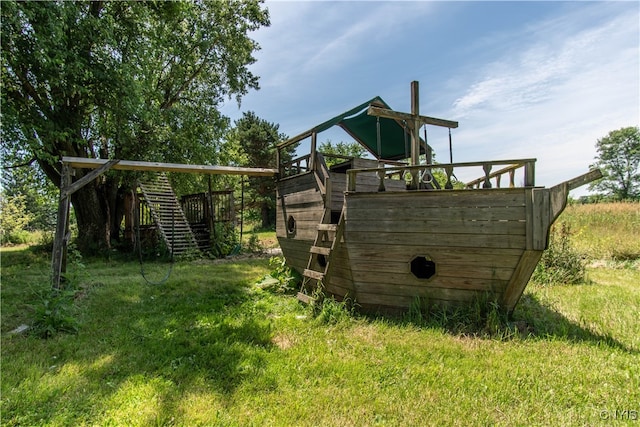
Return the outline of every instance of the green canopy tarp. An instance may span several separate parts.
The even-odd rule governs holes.
[[[312,132],[319,133],[337,125],[341,127],[359,143],[363,146],[377,158],[392,160],[404,159],[410,157],[410,135],[403,125],[394,119],[384,118],[379,118],[380,128],[380,153],[378,147],[378,132],[377,127],[378,117],[367,115],[367,109],[371,104],[389,109],[389,105],[378,96],[327,121],[313,128]],[[425,152],[424,140],[421,144],[421,155]]]

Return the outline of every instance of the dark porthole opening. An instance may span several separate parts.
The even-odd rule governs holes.
[[[290,215],[287,220],[287,232],[290,234],[295,234],[296,230],[296,222],[294,218]]]
[[[432,277],[436,274],[436,267],[435,263],[430,258],[423,256],[419,256],[414,258],[411,262],[411,271],[416,278],[423,279],[428,279]]]

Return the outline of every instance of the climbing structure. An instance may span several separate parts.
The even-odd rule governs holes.
[[[159,234],[171,252],[175,255],[181,255],[193,251],[199,251],[197,242],[176,196],[165,174],[158,174],[152,179],[140,180],[138,184],[141,194],[139,195],[141,203],[145,203],[149,210],[150,214],[158,229]]]
[[[452,163],[434,163],[429,146],[420,137],[420,126],[427,125],[455,129],[458,122],[419,115],[418,106],[418,83],[411,84],[411,114],[391,110],[381,98],[377,97],[278,145],[279,153],[293,146],[310,148],[309,153],[292,160],[280,153],[278,162],[276,235],[288,265],[305,277],[298,299],[309,301],[321,293],[341,299],[349,298],[363,310],[396,312],[421,307],[498,303],[507,313],[513,311],[547,245],[550,227],[565,207],[569,191],[601,177],[600,171],[592,171],[547,189],[535,184],[535,159],[498,160]],[[334,126],[340,126],[374,158],[322,155],[317,150],[317,134]],[[454,186],[457,176],[468,173],[479,178]],[[325,157],[340,161],[327,167]],[[443,183],[437,184],[435,171]]]

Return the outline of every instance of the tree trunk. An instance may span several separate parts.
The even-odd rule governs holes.
[[[261,209],[262,229],[268,229],[270,226],[270,214],[269,205],[268,201],[263,201],[261,205]]]
[[[88,254],[109,249],[110,247],[110,227],[109,222],[108,203],[104,189],[100,184],[94,182],[87,185],[72,195],[71,199],[75,214],[78,228],[78,236],[76,241],[78,249],[81,253]]]

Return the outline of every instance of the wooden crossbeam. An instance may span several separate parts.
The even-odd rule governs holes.
[[[252,176],[274,176],[278,173],[277,169],[222,166],[206,165],[193,165],[173,163],[134,161],[121,160],[110,169],[119,170],[152,171],[159,172],[175,172],[188,173],[211,174],[241,175]],[[94,159],[75,157],[65,157],[62,158],[62,162],[74,168],[80,168],[97,169],[111,160],[103,159]]]
[[[371,105],[368,110],[368,114],[370,115],[400,120],[405,120],[409,126],[415,121],[419,121],[420,125],[425,124],[449,128],[456,128],[460,125],[457,121],[453,121],[442,119],[432,117],[399,112],[389,109],[378,107]]]

